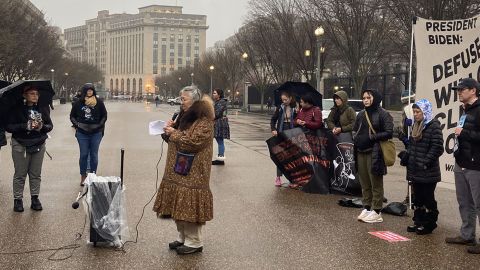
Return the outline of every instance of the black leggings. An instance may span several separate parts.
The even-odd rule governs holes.
[[[416,207],[424,207],[430,210],[437,210],[437,203],[435,199],[435,192],[436,184],[438,183],[433,183],[423,184],[413,183],[412,185],[414,197],[413,202]]]

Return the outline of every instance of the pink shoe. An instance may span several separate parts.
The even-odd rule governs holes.
[[[280,177],[276,177],[275,180],[275,186],[277,187],[281,187],[282,183],[282,182]]]

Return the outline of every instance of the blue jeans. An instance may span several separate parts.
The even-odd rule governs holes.
[[[224,138],[222,137],[215,137],[216,140],[218,145],[218,156],[224,156],[225,151]]]
[[[96,173],[98,165],[98,156],[99,146],[103,136],[101,131],[97,133],[91,134],[85,134],[77,131],[75,136],[76,136],[79,145],[80,151],[80,156],[79,160],[80,172],[81,175],[86,175],[87,167],[89,168],[91,173]]]

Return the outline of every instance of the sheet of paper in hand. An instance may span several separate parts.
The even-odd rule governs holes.
[[[158,121],[153,121],[149,123],[149,134],[152,135],[160,135],[164,133],[163,127],[164,129],[165,125],[165,122],[161,120],[156,120]]]

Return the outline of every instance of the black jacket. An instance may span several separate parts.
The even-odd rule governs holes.
[[[0,149],[3,145],[4,147],[7,143],[7,141],[5,133],[5,120],[2,115],[1,117],[0,115]]]
[[[460,167],[469,169],[474,170],[480,170],[480,103],[480,99],[479,99],[471,105],[467,105],[465,108],[465,112],[466,118],[463,126],[463,130],[458,137],[458,148],[454,154],[456,162]]]
[[[394,125],[392,116],[384,109],[380,107],[381,95],[377,92],[373,90],[374,98],[374,103],[367,109],[362,110],[357,116],[353,129],[356,133],[354,139],[355,160],[357,157],[357,152],[372,152],[372,165],[371,172],[375,175],[385,175],[387,171],[379,143],[381,141],[385,141],[393,137],[393,129]],[[365,114],[368,110],[368,115],[376,134],[369,135],[368,131],[369,127]]]
[[[48,137],[47,133],[53,129],[53,124],[50,117],[50,112],[48,107],[43,107],[39,108],[35,106],[33,108],[41,114],[43,125],[39,131],[35,130],[27,130],[27,124],[29,120],[28,109],[29,109],[26,105],[21,105],[17,106],[13,111],[11,111],[7,119],[6,127],[6,131],[12,134],[12,138],[22,145],[27,147],[30,146],[35,146],[43,144]]]
[[[82,95],[77,102],[74,103],[70,114],[70,119],[75,128],[80,132],[86,134],[93,134],[99,132],[104,132],[105,124],[107,120],[107,111],[103,101],[97,98],[97,103],[94,107],[90,107],[85,104],[85,98],[87,90],[92,88],[84,86],[82,90]],[[93,95],[96,96],[96,92],[95,89]]]
[[[426,183],[435,183],[441,181],[441,175],[439,163],[439,157],[444,153],[444,144],[442,131],[439,120],[431,120],[425,127],[422,133],[422,138],[418,141],[411,139],[410,140],[407,151],[407,180],[417,183],[425,184]]]
[[[0,149],[3,145],[4,147],[7,143],[5,132],[4,128],[1,125],[0,127]]]

